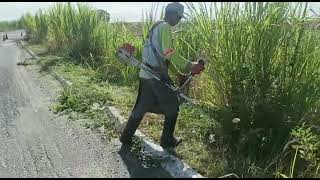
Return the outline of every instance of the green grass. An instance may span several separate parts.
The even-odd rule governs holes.
[[[37,55],[41,57],[43,55],[47,55],[48,53],[48,49],[42,44],[35,44],[31,45],[29,44],[24,45],[33,52],[37,54]]]
[[[48,30],[48,18],[47,14],[40,9],[36,14],[34,18],[35,22],[36,32],[36,42],[41,43],[39,42],[45,41],[47,36]]]
[[[206,125],[206,117],[195,117],[193,112],[189,112],[190,108],[186,108],[181,111],[181,115],[179,117],[176,134],[184,138],[184,146],[177,148],[178,156],[182,157],[187,163],[194,167],[202,173],[207,176],[215,177],[223,174],[222,168],[219,163],[221,161],[216,157],[210,157],[210,152],[206,149],[206,145],[202,142],[204,137],[200,135],[203,125]],[[88,82],[90,78],[90,73],[84,73],[87,71],[74,65],[71,69],[68,65],[56,67],[57,72],[72,82],[81,82],[83,88],[77,86],[76,92],[72,91],[68,94],[64,95],[74,100],[76,104],[80,103],[81,107],[86,106],[81,104],[78,100],[92,99],[87,96],[92,96],[90,92],[97,90],[102,92],[106,92],[108,94],[96,95],[95,100],[100,99],[97,97],[107,97],[108,104],[115,106],[120,110],[121,115],[127,119],[135,102],[135,98],[137,94],[137,90],[124,86],[114,85],[106,83],[103,85],[92,84]],[[147,114],[144,118],[139,128],[139,130],[158,143],[162,132],[163,124],[163,117],[155,114]],[[207,170],[208,166],[204,166],[210,159],[216,162]],[[72,94],[84,91],[80,95],[73,98]],[[65,104],[66,107],[73,108],[73,104]],[[81,72],[81,76],[79,76],[79,72]],[[190,129],[195,130],[190,132]],[[72,110],[78,110],[77,108]],[[194,157],[198,157],[195,160]]]
[[[59,100],[59,103],[53,105],[53,109],[57,112],[63,111],[67,113],[72,120],[80,119],[82,125],[87,128],[97,129],[103,125],[109,123],[104,115],[104,111],[97,110],[102,107],[104,103],[115,106],[119,110],[121,115],[127,119],[133,107],[137,93],[137,87],[130,87],[113,83],[102,81],[98,83],[90,80],[95,77],[97,72],[71,63],[65,58],[51,55],[47,55],[39,61],[39,66],[49,66],[62,77],[73,83],[71,87],[64,90]],[[194,168],[205,176],[214,177],[223,175],[224,169],[221,163],[222,159],[219,155],[220,151],[210,151],[208,147],[203,142],[205,138],[205,132],[202,131],[204,126],[209,122],[209,117],[200,115],[199,109],[195,109],[191,107],[183,106],[178,121],[175,134],[184,138],[184,142],[182,146],[177,148],[177,155]],[[148,113],[144,118],[138,129],[158,143],[162,132],[164,116]],[[95,102],[100,102],[96,110],[94,110],[92,109]],[[29,48],[37,49],[37,45],[30,45]],[[210,155],[213,153],[218,154],[214,156]],[[39,48],[35,53],[40,52]],[[199,113],[199,117],[194,115]],[[105,127],[111,131],[110,127]],[[110,122],[108,125],[113,126]]]
[[[205,176],[214,177],[233,172],[242,177],[278,177],[279,175],[291,177],[318,177],[319,163],[319,151],[309,147],[308,152],[296,151],[292,145],[284,153],[282,150],[286,143],[294,138],[298,138],[301,144],[317,146],[316,142],[305,140],[311,137],[319,139],[317,131],[299,134],[291,134],[297,129],[305,130],[304,122],[308,128],[319,124],[319,116],[315,113],[319,106],[320,90],[319,62],[320,52],[320,37],[318,32],[308,26],[310,19],[306,17],[307,5],[302,3],[292,7],[290,3],[274,3],[248,2],[241,6],[235,3],[213,3],[211,7],[203,4],[197,9],[193,3],[187,3],[186,7],[190,11],[188,19],[182,24],[184,31],[174,34],[174,42],[180,57],[191,60],[203,55],[208,61],[205,72],[194,80],[189,96],[200,100],[201,106],[194,107],[182,106],[175,135],[181,135],[185,142],[183,146],[177,148],[178,154],[189,164]],[[42,67],[54,66],[55,71],[74,83],[74,87],[64,91],[61,109],[69,109],[86,114],[90,117],[96,118],[96,111],[92,114],[91,107],[94,101],[107,102],[119,108],[122,115],[127,118],[135,102],[138,86],[138,70],[119,63],[115,54],[117,48],[128,41],[137,47],[136,57],[141,59],[143,41],[141,36],[145,37],[151,24],[155,21],[154,14],[157,7],[144,15],[139,32],[123,22],[111,23],[100,23],[91,7],[83,4],[73,7],[69,4],[57,4],[48,11],[49,25],[46,43],[50,52],[59,52],[64,60],[49,60],[42,63]],[[158,142],[162,132],[163,117],[148,113],[140,126],[140,130]],[[36,23],[34,17],[25,15],[24,20],[26,29],[36,35],[41,23]],[[313,160],[302,154],[314,155]],[[236,118],[240,119],[239,123],[231,122]],[[296,163],[291,163],[294,156]]]
[[[220,114],[217,118],[223,127],[225,142],[228,146],[227,151],[231,155],[228,159],[229,163],[235,161],[237,165],[229,166],[232,171],[247,176],[256,176],[255,170],[251,172],[252,166],[263,171],[265,165],[278,154],[289,139],[291,131],[305,121],[304,116],[311,111],[311,107],[315,107],[319,99],[318,89],[319,77],[313,72],[318,72],[319,66],[319,50],[319,35],[313,30],[306,28],[305,23],[308,20],[305,15],[307,6],[303,4],[298,5],[296,10],[289,7],[287,3],[245,3],[245,8],[243,12],[238,4],[222,3],[220,9],[214,8],[221,5],[215,2],[211,8],[204,5],[197,9],[190,2],[187,7],[191,12],[186,34],[181,34],[179,47],[185,56],[193,57],[203,50],[209,61],[207,70],[201,78],[193,92],[194,97],[215,104],[221,112],[226,112],[227,116]],[[238,127],[233,126],[231,121],[234,117],[241,120]],[[209,19],[214,16],[216,17],[215,22]]]

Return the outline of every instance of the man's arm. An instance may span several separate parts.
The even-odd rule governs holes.
[[[171,68],[171,72],[178,71],[178,74],[176,75],[184,75],[189,74],[192,66],[192,62],[186,59],[177,53],[176,53],[172,55],[170,59],[172,59],[171,60],[169,64],[169,69]],[[175,69],[177,70],[174,70]]]
[[[160,39],[161,44],[160,44],[162,48],[164,57],[169,61],[169,70],[178,76],[183,74],[187,74],[190,72],[191,64],[193,64],[189,61],[184,59],[176,53],[174,47],[173,49],[172,34],[168,24],[163,25],[165,26],[161,26],[160,31]]]

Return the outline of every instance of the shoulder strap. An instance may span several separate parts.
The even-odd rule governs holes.
[[[156,22],[149,31],[148,36],[147,34],[147,38],[149,38],[151,34],[152,37],[153,31],[156,27],[157,26],[161,23],[165,21],[162,20],[157,22]]]
[[[152,38],[153,40],[152,36],[155,28],[164,21],[162,20],[163,21],[159,21],[154,24],[149,32],[148,36],[146,37],[149,38],[150,38],[150,44],[152,49],[154,53],[158,58],[156,59],[160,59],[163,58],[160,54],[156,49],[155,47]],[[159,62],[160,68],[160,69],[164,69],[166,67],[164,67],[162,62]]]

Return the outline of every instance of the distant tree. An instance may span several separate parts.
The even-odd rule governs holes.
[[[107,22],[111,21],[110,20],[110,14],[106,11],[102,9],[98,9],[97,11],[98,17],[99,18]]]

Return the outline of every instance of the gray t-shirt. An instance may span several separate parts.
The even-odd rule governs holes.
[[[160,63],[164,63],[162,65],[166,64],[165,63],[165,58],[162,53],[163,51],[161,47],[161,41],[160,43],[161,38],[160,37],[160,32],[161,26],[167,25],[166,24],[166,22],[160,22],[154,29],[151,37],[151,33],[150,36],[145,42],[142,54],[142,61],[145,63],[147,63],[153,67],[160,67]],[[140,69],[139,77],[147,79],[150,79],[154,77],[150,75],[150,74],[142,69]],[[152,38],[153,45],[156,50],[158,54],[158,55],[155,54],[152,48],[150,38]]]

